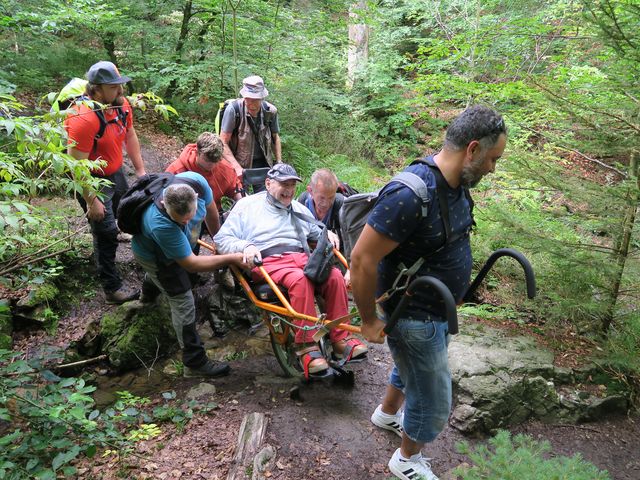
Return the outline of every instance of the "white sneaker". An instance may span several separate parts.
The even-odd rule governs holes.
[[[375,425],[381,428],[389,430],[394,432],[402,438],[403,427],[402,429],[403,415],[401,409],[394,415],[387,414],[382,411],[382,405],[378,405],[371,417],[371,422]]]
[[[400,453],[400,449],[397,449],[392,456],[388,464],[391,472],[392,473],[402,480],[438,480],[438,477],[432,472],[430,462],[429,464],[428,459],[420,454],[415,455],[408,459],[403,458]]]

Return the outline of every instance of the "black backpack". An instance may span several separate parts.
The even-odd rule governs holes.
[[[337,193],[341,193],[345,198],[358,193],[360,192],[358,191],[347,183],[342,181],[338,181]]]
[[[159,197],[164,188],[173,183],[182,183],[187,184],[193,188],[200,198],[203,198],[205,193],[200,183],[190,178],[178,177],[171,173],[151,173],[138,178],[134,183],[127,191],[120,200],[116,215],[118,228],[123,232],[128,233],[133,235],[142,233],[141,226],[142,215],[148,206]],[[164,215],[168,216],[162,208],[161,211]]]

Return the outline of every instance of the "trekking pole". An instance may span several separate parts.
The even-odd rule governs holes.
[[[533,269],[527,258],[520,252],[514,249],[507,248],[499,249],[492,253],[472,283],[467,290],[463,297],[463,302],[469,302],[478,287],[494,264],[500,257],[507,256],[514,258],[522,266],[524,271],[528,298],[533,299],[536,295],[536,283]]]
[[[418,289],[429,287],[436,291],[444,302],[445,310],[445,317],[448,323],[449,334],[453,335],[458,333],[457,310],[454,298],[447,286],[439,280],[431,276],[422,276],[413,280],[406,290],[401,299],[383,330],[385,334],[389,334],[395,326],[411,298]]]

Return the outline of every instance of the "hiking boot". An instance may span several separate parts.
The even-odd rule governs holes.
[[[139,298],[140,303],[144,305],[151,305],[156,303],[159,297],[159,294],[154,294],[145,292],[143,287],[143,290]]]
[[[216,282],[229,291],[233,291],[235,287],[235,281],[232,273],[229,269],[225,268],[216,273]]]
[[[119,305],[124,303],[130,301],[137,299],[140,295],[140,291],[136,289],[131,290],[122,288],[112,292],[105,292],[105,300],[107,304],[114,304]]]
[[[392,473],[402,480],[438,480],[438,477],[432,472],[429,460],[420,453],[414,455],[408,459],[401,456],[399,447],[394,453],[388,464],[391,472]]]
[[[402,437],[403,427],[402,428],[403,416],[402,410],[400,410],[393,416],[382,411],[382,405],[378,405],[371,417],[371,422],[378,427],[391,431]]]
[[[184,366],[184,378],[205,377],[216,377],[228,375],[230,373],[231,367],[226,363],[215,363],[209,359],[202,367],[195,368]]]

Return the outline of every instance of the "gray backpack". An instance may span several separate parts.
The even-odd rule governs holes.
[[[349,262],[351,253],[367,221],[369,215],[376,203],[380,192],[380,190],[373,192],[355,194],[345,198],[342,206],[339,212],[339,217],[342,240],[342,244],[345,256]],[[425,216],[427,212],[427,205],[429,201],[428,192],[427,188],[423,180],[418,176],[412,173],[403,171],[394,176],[389,183],[394,182],[399,182],[410,188],[422,201],[422,215]]]

